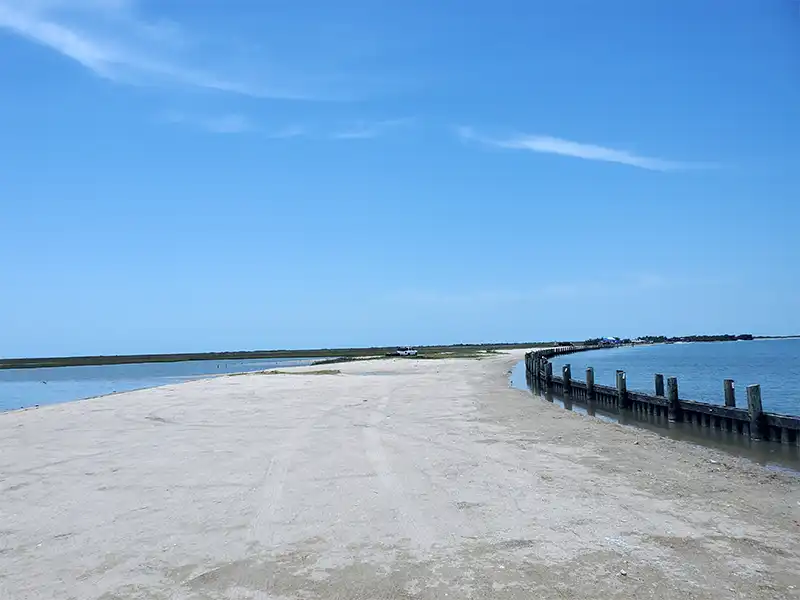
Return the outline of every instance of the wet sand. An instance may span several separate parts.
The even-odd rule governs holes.
[[[508,387],[507,372],[522,355],[521,351],[477,360],[381,360],[325,366],[341,374],[274,374],[225,377],[0,415],[0,599],[114,599],[457,598],[800,598],[800,480],[717,451],[571,413]]]

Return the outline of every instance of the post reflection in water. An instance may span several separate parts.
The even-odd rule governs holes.
[[[749,459],[775,470],[790,471],[800,476],[800,447],[756,440],[751,440],[748,436],[724,429],[712,427],[706,422],[670,422],[665,410],[660,415],[648,410],[619,409],[618,407],[576,397],[566,397],[555,393],[545,385],[525,372],[524,362],[517,365],[512,372],[511,385],[516,388],[530,391],[534,397],[560,406],[572,412],[589,416],[608,422],[647,429],[674,439],[690,442],[723,451]]]

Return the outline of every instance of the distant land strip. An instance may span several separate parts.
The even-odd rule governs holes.
[[[30,358],[12,358],[0,359],[0,369],[15,369],[72,366],[107,365],[214,360],[248,360],[289,358],[355,358],[371,356],[382,356],[393,352],[399,346],[327,349],[269,350],[193,353],[113,355]],[[422,355],[435,355],[440,358],[442,353],[451,353],[455,356],[472,354],[478,351],[531,348],[558,345],[568,345],[574,342],[560,341],[547,341],[549,342],[510,343],[460,344],[416,347]],[[647,336],[633,340],[627,338],[619,339],[623,343],[668,343],[678,341],[696,341],[709,342],[742,339],[792,339],[800,337],[796,335],[766,335],[762,336],[745,334],[743,335],[701,335],[674,337],[658,336]],[[589,343],[597,340],[586,340],[578,343]]]
[[[129,364],[213,360],[249,360],[290,358],[354,358],[389,354],[396,350],[399,346],[387,346],[383,347],[324,349],[268,350],[192,353],[150,354],[30,358],[14,358],[0,359],[0,369],[38,368],[49,367]],[[420,353],[429,353],[434,354],[451,353],[455,356],[462,354],[471,354],[477,351],[530,348],[550,345],[553,342],[513,343],[465,344],[434,346],[416,346]]]

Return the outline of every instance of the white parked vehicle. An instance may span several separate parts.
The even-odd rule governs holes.
[[[418,351],[411,347],[401,347],[396,350],[396,356],[409,357],[416,356]]]

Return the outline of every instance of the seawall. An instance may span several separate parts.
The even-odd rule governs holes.
[[[762,407],[760,385],[747,386],[747,408],[737,408],[732,379],[725,381],[725,405],[717,405],[679,398],[679,386],[677,377],[664,378],[663,374],[654,374],[654,394],[628,390],[626,375],[623,370],[617,370],[615,388],[594,383],[594,369],[588,367],[583,380],[574,378],[570,365],[564,365],[561,374],[554,374],[550,357],[584,351],[601,349],[601,346],[565,346],[532,351],[525,355],[526,375],[532,385],[571,398],[602,406],[610,406],[675,422],[684,422],[697,425],[702,428],[727,430],[758,440],[766,440],[784,444],[800,446],[800,417],[764,412]]]

